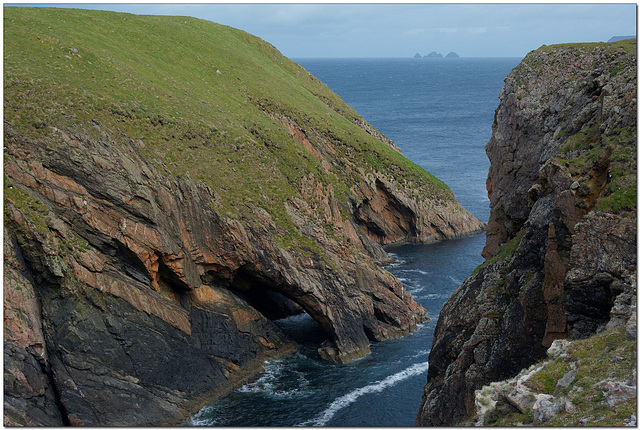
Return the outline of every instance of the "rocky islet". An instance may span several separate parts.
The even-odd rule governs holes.
[[[452,51],[450,52],[445,56],[444,57],[441,53],[434,51],[424,56],[421,56],[419,52],[414,55],[414,58],[439,59],[442,58],[460,58],[460,57],[457,53]]]

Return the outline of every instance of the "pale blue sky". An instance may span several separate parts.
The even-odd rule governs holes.
[[[76,7],[126,12],[140,14],[193,16],[238,28],[258,36],[276,46],[285,56],[292,58],[317,57],[411,57],[417,52],[423,55],[435,50],[445,55],[452,50],[465,57],[520,57],[544,44],[606,41],[613,36],[636,36],[636,3],[566,3],[562,4],[544,3],[531,4],[515,3],[423,4],[417,3],[395,4],[352,3],[244,4],[236,3],[216,4],[122,3],[100,4],[75,4],[49,4],[45,6]]]

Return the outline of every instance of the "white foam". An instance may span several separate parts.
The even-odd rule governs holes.
[[[428,355],[430,351],[429,349],[424,349],[426,350],[421,350],[416,352],[416,354],[412,355],[411,358],[417,358],[425,356],[429,356]]]
[[[428,275],[432,273],[430,272],[419,269],[402,269],[398,271],[401,272],[408,273],[406,272],[413,273],[418,273],[422,275]]]
[[[396,260],[395,261],[387,265],[390,267],[396,267],[406,263],[406,261],[398,257],[398,255],[390,252],[387,252],[388,256],[394,260]]]
[[[284,363],[280,360],[275,360],[270,362],[265,366],[265,370],[261,377],[254,381],[246,384],[239,388],[237,392],[248,393],[262,393],[270,396],[279,397],[293,397],[306,395],[310,393],[306,388],[309,386],[309,381],[305,378],[303,373],[298,371],[287,370],[288,376],[295,375],[298,383],[294,384],[299,388],[289,389],[282,388],[291,384],[281,381],[285,367]]]
[[[449,279],[456,285],[461,285],[462,283],[462,281],[452,276],[449,276]]]
[[[377,381],[371,384],[352,391],[336,399],[320,414],[315,418],[299,424],[296,426],[323,426],[334,417],[337,412],[349,405],[365,394],[380,392],[407,378],[421,374],[427,371],[428,367],[428,363],[417,363],[395,374],[391,375],[380,381]]]
[[[209,405],[204,407],[198,412],[193,416],[187,424],[187,426],[216,426],[216,418],[205,418],[205,416],[211,413],[215,408]]]

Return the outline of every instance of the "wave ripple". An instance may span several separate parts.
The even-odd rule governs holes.
[[[384,379],[352,391],[336,399],[320,414],[315,418],[299,424],[296,426],[324,426],[333,418],[338,411],[346,407],[356,401],[357,399],[366,394],[380,392],[407,378],[421,374],[428,370],[428,363],[417,363],[399,372],[389,376]]]

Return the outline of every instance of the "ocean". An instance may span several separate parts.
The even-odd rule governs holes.
[[[428,369],[428,356],[439,311],[452,292],[483,260],[480,254],[485,241],[484,233],[475,236],[429,244],[411,244],[388,246],[387,251],[397,262],[387,267],[429,313],[432,320],[421,325],[417,331],[402,338],[371,344],[371,354],[347,364],[329,363],[318,358],[317,349],[323,336],[318,325],[306,314],[279,320],[278,324],[301,344],[301,348],[290,356],[267,363],[264,372],[257,380],[245,385],[227,397],[203,408],[186,424],[210,426],[386,426],[412,426],[420,404]],[[377,129],[394,141],[406,157],[447,183],[463,206],[485,223],[489,218],[489,205],[485,185],[489,164],[484,148],[490,137],[494,114],[503,80],[522,58],[460,58],[456,59],[300,59],[294,60],[322,81]]]

